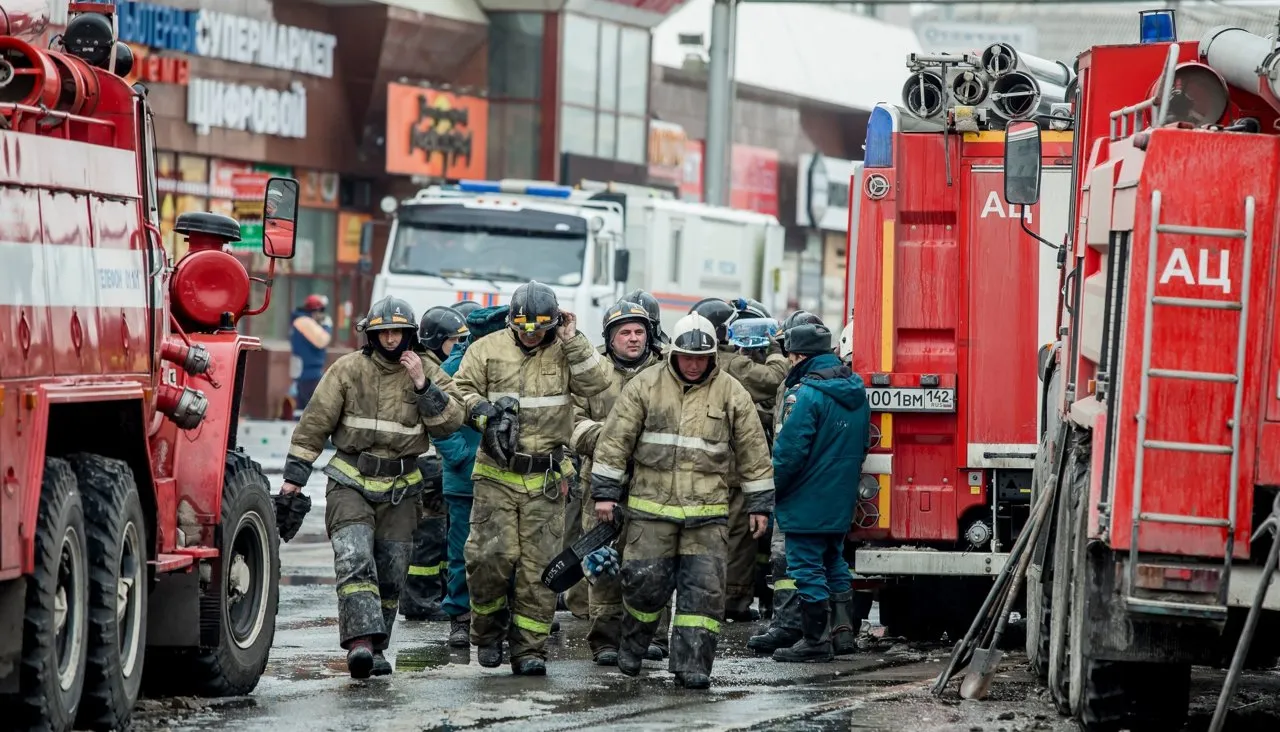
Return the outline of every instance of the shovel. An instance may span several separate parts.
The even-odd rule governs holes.
[[[1009,618],[1011,607],[1021,588],[1032,552],[1029,548],[1021,554],[1015,573],[1013,582],[1003,600],[994,634],[988,647],[975,649],[960,686],[960,696],[967,700],[979,700],[985,698],[993,681],[1003,656],[999,646]],[[1032,530],[1038,535],[1040,523]],[[1029,543],[1034,544],[1035,540],[1034,535]]]

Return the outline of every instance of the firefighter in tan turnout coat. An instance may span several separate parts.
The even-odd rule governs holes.
[[[622,568],[624,618],[618,666],[625,675],[638,675],[645,652],[673,590],[677,592],[669,668],[686,688],[708,688],[719,631],[724,618],[730,482],[740,484],[753,535],[764,534],[773,505],[772,467],[765,436],[750,395],[740,383],[719,369],[715,356],[717,342],[715,328],[707,319],[695,313],[684,316],[673,330],[667,364],[643,371],[622,390],[596,444],[591,479],[597,516],[605,520],[622,501],[627,511]]]
[[[364,327],[367,342],[363,349],[343,356],[323,375],[294,432],[284,471],[284,494],[302,490],[328,438],[338,451],[323,470],[328,479],[325,524],[335,552],[336,589],[339,600],[339,632],[350,674],[356,678],[392,673],[384,654],[398,610],[399,598],[407,573],[414,529],[418,521],[424,479],[415,459],[431,447],[428,435],[445,436],[462,426],[464,414],[449,376],[433,363],[423,361],[413,350],[419,325],[408,303],[390,296],[372,305]]]
[[[565,478],[570,466],[565,450],[570,441],[574,422],[572,396],[591,397],[604,391],[609,383],[603,359],[576,328],[573,314],[560,311],[554,290],[534,281],[516,289],[508,313],[508,328],[480,339],[467,349],[456,377],[472,426],[483,434],[473,473],[474,495],[470,534],[464,549],[472,615],[471,639],[482,667],[497,667],[503,662],[503,639],[509,640],[513,674],[545,675],[545,644],[553,619],[557,596],[539,582],[544,567],[559,550],[565,523]],[[514,576],[513,607],[507,604]]]
[[[582,459],[581,488],[587,497],[582,501],[582,528],[590,532],[598,523],[594,502],[589,498],[591,461],[602,428],[624,386],[644,370],[662,361],[648,310],[641,304],[623,299],[606,311],[603,321],[605,344],[601,350],[608,360],[610,385],[608,389],[590,398],[575,397],[575,424],[571,447]],[[614,576],[601,576],[594,584],[582,583],[588,587],[590,622],[587,640],[595,662],[603,666],[616,666],[623,611],[620,579]],[[664,618],[646,654],[650,660],[661,660],[666,656],[669,615],[664,611]]]

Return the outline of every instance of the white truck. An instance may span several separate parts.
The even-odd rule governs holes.
[[[579,190],[542,181],[468,181],[426,188],[396,207],[384,261],[375,279],[371,302],[390,294],[404,299],[420,314],[430,307],[472,299],[485,307],[506,303],[517,286],[534,279],[555,289],[562,308],[577,314],[580,328],[595,345],[602,343],[602,313],[625,293],[640,287],[652,293],[663,306],[663,325],[667,330],[702,297],[754,297],[776,314],[786,305],[780,288],[784,230],[773,216],[634,194]]]

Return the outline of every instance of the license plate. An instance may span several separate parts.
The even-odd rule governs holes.
[[[950,388],[890,388],[868,388],[867,393],[870,406],[873,411],[894,412],[955,412],[955,390]]]

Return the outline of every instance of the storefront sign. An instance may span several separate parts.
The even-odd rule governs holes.
[[[825,193],[819,192],[818,198],[825,198],[827,205],[824,211],[814,211],[818,218],[818,224],[812,223],[809,202],[814,198],[810,193],[815,176],[809,174],[819,172],[812,165],[813,156],[806,154],[799,157],[796,220],[798,225],[829,231],[845,232],[848,228],[849,220],[850,180],[859,174],[863,162],[821,156],[821,170],[825,171],[824,180],[816,181],[820,187],[825,187]]]
[[[292,138],[305,138],[307,133],[307,106],[306,87],[299,82],[292,82],[289,90],[278,90],[215,80],[191,78],[189,82],[187,113],[187,121],[196,127],[199,134],[205,135],[214,127]]]
[[[681,125],[652,119],[649,124],[649,174],[652,178],[678,183],[682,180],[687,134]]]
[[[242,17],[209,10],[188,10],[140,2],[117,3],[119,36],[121,40],[153,48],[246,64],[306,73],[328,78],[333,76],[336,37],[326,33],[278,24],[273,21]]]
[[[394,174],[457,179],[486,177],[487,125],[488,103],[485,99],[401,84],[391,83],[388,88],[386,151],[386,172]]]
[[[189,79],[189,63],[187,59],[159,55],[140,45],[128,44],[134,56],[134,64],[132,72],[126,80],[131,83],[136,82],[173,84],[187,86]]]
[[[306,208],[337,209],[339,204],[339,177],[337,173],[312,170],[299,170],[297,177],[300,183],[299,205]]]
[[[365,223],[372,221],[372,215],[348,212],[341,212],[338,216],[338,236],[336,262],[343,264],[354,264],[359,263],[361,255],[361,242]]]
[[[778,180],[778,154],[775,150],[734,143],[731,154],[731,174],[729,207],[742,210],[751,210],[775,216],[779,215],[777,186]],[[704,143],[700,140],[686,141],[684,171],[680,189],[682,201],[703,201],[703,171]]]

